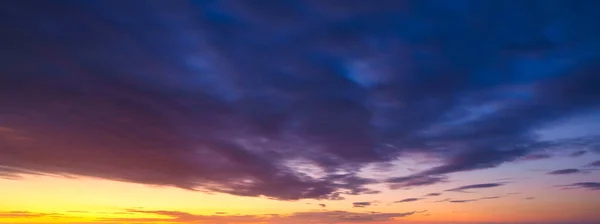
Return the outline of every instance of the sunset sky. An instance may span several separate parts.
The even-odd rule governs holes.
[[[469,223],[520,224],[600,224],[600,12],[600,1],[586,0],[159,0],[1,0],[0,9],[0,223],[147,224],[354,224],[465,224]]]

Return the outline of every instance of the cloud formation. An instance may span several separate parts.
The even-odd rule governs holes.
[[[416,187],[445,182],[447,174],[492,168],[552,149],[583,147],[599,143],[596,136],[556,141],[539,139],[534,133],[539,127],[592,110],[600,104],[599,71],[600,34],[581,30],[595,30],[600,16],[593,9],[597,2],[585,1],[591,7],[574,7],[567,1],[553,1],[549,7],[505,1],[467,2],[461,7],[416,0],[412,1],[388,1],[384,4],[309,1],[293,4],[281,1],[257,5],[234,1],[148,1],[140,2],[94,1],[31,4],[13,0],[0,9],[3,31],[0,73],[0,178],[38,174],[80,175],[145,184],[247,196],[263,196],[280,200],[315,199],[341,200],[346,195],[377,193],[368,187],[379,181],[357,176],[360,169],[371,164],[382,164],[416,153],[425,154],[440,161],[434,167],[410,175],[388,178],[384,181],[394,188]]]
[[[353,202],[353,207],[357,208],[361,208],[369,206],[373,205],[372,204],[371,202]]]
[[[430,193],[426,195],[425,196],[425,197],[438,196],[442,195],[442,193]]]
[[[502,198],[499,196],[490,196],[488,197],[483,197],[475,199],[461,200],[447,200],[448,202],[453,203],[465,203],[479,201],[484,200],[488,200]]]
[[[579,150],[581,151],[577,151],[570,154],[571,157],[579,157],[584,155],[588,152],[584,150]]]
[[[590,163],[585,166],[589,167],[600,167],[600,160],[596,161]]]
[[[450,191],[467,193],[467,191],[465,190],[476,189],[492,188],[499,187],[505,185],[505,183],[483,183],[485,184],[481,184],[467,185],[451,189],[446,190],[446,191]]]
[[[560,175],[571,174],[582,173],[584,172],[579,169],[559,169],[561,170],[556,170],[549,172],[548,173],[548,174],[553,175]]]
[[[397,201],[393,202],[395,203],[401,203],[412,202],[421,200],[424,198],[407,198]]]
[[[33,218],[52,217],[60,217],[63,215],[56,213],[41,213],[25,211],[0,211],[0,219],[6,218],[10,219],[11,218]]]
[[[596,190],[600,190],[600,182],[578,182],[580,183],[576,183],[565,185],[560,185],[556,187],[560,187],[563,189],[577,189]]]
[[[98,220],[101,221],[147,223],[159,222],[182,223],[199,222],[222,223],[262,223],[264,222],[276,224],[282,224],[287,223],[291,224],[312,223],[362,223],[388,221],[394,218],[401,218],[415,214],[418,212],[392,213],[384,213],[372,212],[364,213],[340,211],[312,212],[300,212],[284,215],[271,214],[267,215],[198,215],[185,212],[177,211],[145,210],[128,210],[129,212],[145,214],[151,214],[163,216],[165,218],[109,218]]]

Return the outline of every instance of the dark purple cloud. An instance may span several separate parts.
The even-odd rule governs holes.
[[[600,182],[578,182],[580,183],[576,183],[565,185],[560,185],[556,187],[560,187],[563,189],[577,189],[596,190],[600,190]]]
[[[548,174],[553,175],[560,175],[571,174],[582,173],[584,172],[579,169],[559,169],[561,170],[556,170],[549,172],[548,173]]]
[[[346,195],[378,193],[367,186],[378,181],[358,177],[358,171],[367,165],[385,163],[417,153],[436,158],[439,164],[415,174],[385,179],[392,188],[418,187],[444,182],[447,174],[492,168],[552,149],[584,148],[599,143],[596,137],[556,141],[539,139],[533,132],[545,125],[589,111],[600,104],[599,71],[600,33],[594,31],[600,18],[597,1],[585,1],[580,8],[566,1],[530,5],[507,1],[468,2],[461,7],[420,1],[386,1],[382,4],[309,1],[273,1],[268,4],[249,4],[233,1],[70,1],[60,3],[11,1],[0,8],[0,24],[4,30],[0,43],[0,178],[13,178],[23,175],[79,175],[152,185],[178,187],[183,189],[290,200],[306,198],[340,200]]]
[[[548,154],[529,154],[531,155],[527,155],[521,158],[521,160],[530,161],[532,161],[546,159],[552,158],[552,155]]]
[[[473,200],[450,200],[447,202],[454,203],[466,203],[470,202],[477,201],[476,199],[471,199]]]
[[[435,196],[439,196],[443,194],[441,193],[430,193],[424,196],[426,197]]]
[[[426,176],[416,175],[414,176],[401,177],[391,178],[389,179],[385,182],[391,183],[390,187],[393,189],[405,188],[410,187],[425,186],[446,182],[447,178],[443,176]]]
[[[475,199],[461,200],[447,200],[448,202],[453,203],[465,203],[479,201],[484,200],[488,200],[502,198],[499,196],[490,196],[488,197],[483,197]]]
[[[421,200],[424,198],[407,198],[397,201],[393,202],[395,203],[401,203],[412,202]]]
[[[485,184],[480,184],[468,185],[455,188],[446,190],[446,191],[463,192],[468,192],[465,190],[476,189],[492,188],[499,187],[505,185],[505,183],[483,183]]]
[[[581,151],[577,151],[570,154],[569,156],[574,157],[579,157],[584,155],[588,152],[584,150],[579,150]]]
[[[600,160],[596,161],[595,161],[586,165],[588,167],[600,167]]]
[[[370,206],[373,204],[370,202],[353,202],[353,207],[357,208],[361,208]]]

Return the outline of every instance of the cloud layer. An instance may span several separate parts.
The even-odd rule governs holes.
[[[60,3],[12,1],[1,8],[3,35],[0,40],[0,155],[0,177],[12,178],[26,174],[88,176],[153,185],[170,186],[193,190],[289,200],[308,198],[338,200],[347,195],[375,193],[369,186],[380,181],[357,176],[359,170],[369,164],[383,164],[418,152],[436,158],[440,163],[418,173],[381,180],[395,188],[422,186],[445,182],[447,174],[492,168],[550,149],[578,149],[599,144],[596,136],[556,141],[540,139],[534,131],[555,121],[595,110],[600,103],[599,83],[600,33],[596,32],[599,1],[586,1],[580,5],[565,1],[528,5],[510,1],[468,1],[461,5],[420,0],[416,1],[387,1],[377,4],[360,1],[272,1],[268,4],[251,4],[240,1],[69,1]],[[371,215],[361,219],[384,219],[409,213]],[[457,191],[484,187],[465,186],[451,190]]]

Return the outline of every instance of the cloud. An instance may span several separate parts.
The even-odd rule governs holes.
[[[532,154],[521,157],[521,160],[530,161],[540,160],[545,159],[552,158],[552,155],[548,154]]]
[[[443,194],[441,193],[430,193],[424,196],[426,197],[435,196],[439,196]]]
[[[7,218],[33,218],[52,217],[59,217],[63,215],[56,213],[40,213],[25,211],[0,211],[0,219]]]
[[[552,149],[584,148],[599,142],[597,137],[574,140],[542,140],[534,133],[541,127],[589,111],[600,104],[598,56],[600,38],[597,33],[581,31],[595,30],[598,13],[574,10],[566,0],[554,3],[564,17],[556,18],[553,13],[513,15],[516,11],[547,10],[544,5],[510,4],[511,10],[486,10],[501,7],[505,2],[467,3],[460,8],[418,2],[389,1],[385,4],[304,2],[293,4],[283,2],[255,5],[232,1],[145,1],[139,4],[124,4],[108,1],[58,4],[49,9],[13,0],[1,9],[4,30],[2,40],[4,58],[0,67],[0,128],[1,177],[42,174],[85,176],[152,185],[282,200],[315,199],[341,200],[347,195],[376,193],[367,187],[377,181],[356,176],[364,166],[411,158],[416,152],[439,161],[428,169],[406,176],[393,177],[386,181],[394,188],[427,186],[443,182],[448,174],[493,168]],[[508,17],[530,22],[514,24]],[[485,32],[471,22],[485,25]]]
[[[445,198],[445,199],[434,201],[432,202],[436,203],[443,202],[447,202],[453,199],[449,198]]]
[[[499,196],[490,196],[486,197],[482,197],[477,200],[484,200],[495,199],[502,198]]]
[[[326,204],[318,204],[319,206],[324,208],[325,206],[326,208]]]
[[[290,223],[296,224],[305,223],[352,223],[375,222],[388,221],[394,218],[399,218],[409,216],[418,212],[392,213],[386,213],[372,212],[364,213],[340,211],[312,212],[298,212],[290,214],[246,215],[228,215],[212,216],[198,215],[185,212],[175,211],[149,210],[128,210],[135,213],[150,214],[164,216],[164,218],[105,218],[98,221],[128,222],[145,223],[165,222],[182,223],[199,222],[222,223],[260,223],[265,222],[277,224]]]
[[[385,182],[392,183],[391,186],[390,184],[391,189],[395,189],[411,187],[424,186],[433,185],[439,183],[447,182],[447,178],[443,176],[415,176],[390,178]]]
[[[465,190],[474,189],[479,189],[490,188],[499,187],[505,185],[505,183],[483,183],[485,184],[480,184],[468,185],[455,188],[446,190],[446,191],[463,192],[468,192]]]
[[[596,161],[590,163],[585,166],[589,167],[600,167],[600,160]]]
[[[477,201],[476,199],[471,199],[473,200],[449,200],[450,203],[466,203],[470,202]]]
[[[526,200],[533,200],[537,198],[534,197],[526,197],[522,199]]]
[[[548,173],[548,174],[553,175],[558,175],[571,174],[582,173],[584,172],[578,169],[562,169],[560,170],[556,170],[549,172]]]
[[[412,202],[421,200],[424,198],[407,198],[397,201],[393,202],[395,203],[401,203]]]
[[[577,151],[570,154],[571,157],[579,157],[586,154],[588,152],[584,150],[579,150],[581,151]]]
[[[484,200],[488,200],[502,198],[499,196],[490,196],[488,197],[483,197],[475,199],[461,200],[448,200],[448,202],[453,203],[465,203],[479,201]]]
[[[353,207],[357,208],[361,208],[369,206],[373,205],[372,204],[371,202],[353,202]]]
[[[600,182],[578,182],[580,183],[576,183],[565,185],[559,185],[555,187],[560,187],[563,189],[579,189],[596,190],[600,190]]]

